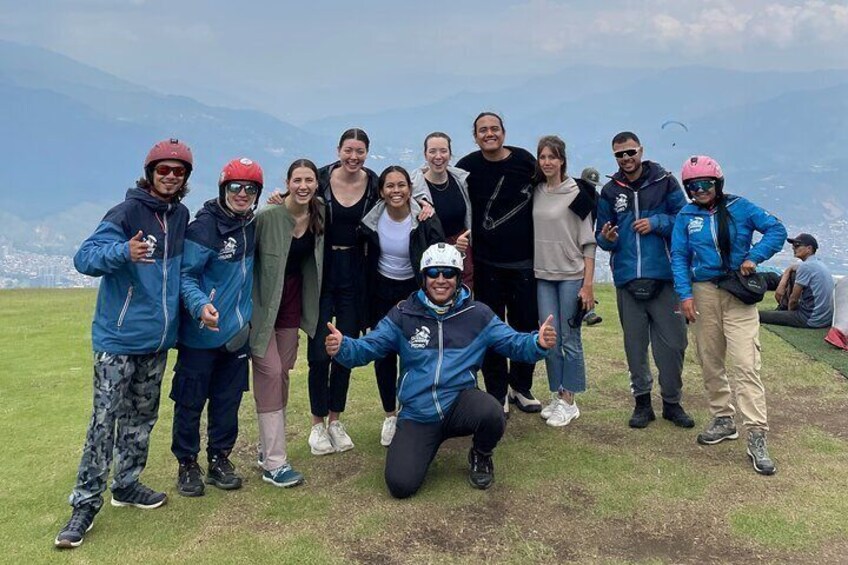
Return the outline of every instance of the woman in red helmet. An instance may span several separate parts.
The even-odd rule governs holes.
[[[225,490],[239,489],[243,482],[228,457],[238,436],[238,412],[243,392],[248,389],[249,357],[248,340],[251,320],[255,226],[253,213],[263,186],[263,173],[259,164],[247,158],[239,158],[226,163],[219,177],[219,196],[205,203],[187,229],[181,271],[182,310],[178,344],[179,353],[170,397],[175,403],[171,450],[179,462],[177,492],[184,496],[200,496],[204,494],[204,483],[197,459],[200,448],[200,420],[203,409],[207,404],[207,483]]]
[[[677,214],[672,237],[672,267],[675,289],[681,301],[681,312],[693,326],[697,354],[709,400],[712,421],[696,440],[704,446],[739,437],[733,418],[738,407],[748,432],[747,452],[757,473],[768,475],[775,473],[775,466],[769,455],[766,444],[767,423],[765,393],[760,374],[759,318],[756,306],[740,287],[759,265],[780,250],[786,238],[786,230],[778,219],[744,198],[724,193],[724,176],[718,163],[708,156],[692,156],[684,164],[682,172],[683,185],[691,201]],[[731,404],[732,396],[728,376],[734,380],[736,407]],[[764,234],[758,243],[751,245],[754,231]]]

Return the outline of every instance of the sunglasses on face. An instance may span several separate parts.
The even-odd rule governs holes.
[[[157,174],[161,176],[166,176],[172,173],[177,177],[184,177],[186,173],[186,167],[182,166],[171,166],[163,164],[159,164],[154,169]]]
[[[716,181],[709,179],[703,179],[699,180],[690,181],[686,186],[689,191],[694,193],[701,192],[705,192],[714,189],[716,185]]]
[[[438,278],[439,275],[441,275],[446,279],[453,279],[459,276],[459,272],[457,269],[449,267],[430,267],[423,270],[426,277],[434,279]]]
[[[626,157],[633,157],[638,153],[640,148],[633,149],[627,149],[613,152],[616,159],[622,159]]]
[[[240,193],[243,189],[247,195],[252,196],[257,194],[259,190],[258,184],[251,183],[233,182],[229,182],[224,188],[231,194],[236,195]]]

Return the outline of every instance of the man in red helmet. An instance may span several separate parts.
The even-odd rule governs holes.
[[[133,506],[145,509],[157,508],[167,502],[165,493],[155,491],[140,483],[139,476],[146,464],[150,434],[158,416],[161,383],[167,360],[167,352],[176,342],[180,283],[180,267],[184,235],[189,216],[188,209],[179,202],[188,190],[186,182],[192,170],[193,160],[190,148],[175,138],[158,142],[149,152],[144,163],[144,176],[127,192],[125,201],[109,210],[93,234],[82,243],[74,258],[75,266],[80,273],[101,278],[92,328],[92,343],[94,351],[93,410],[75,486],[69,499],[73,511],[70,519],[54,540],[57,547],[70,548],[79,546],[101,507],[113,456],[115,460],[115,470],[111,486],[113,507]]]
[[[243,392],[248,389],[249,323],[252,313],[253,258],[255,237],[254,210],[263,186],[263,172],[258,163],[246,158],[231,160],[223,169],[219,178],[219,196],[205,203],[187,229],[181,274],[182,309],[178,343],[179,353],[170,397],[175,403],[171,450],[179,463],[177,491],[182,496],[200,496],[204,494],[204,483],[197,459],[200,448],[200,419],[204,406],[208,401],[207,472],[206,483],[225,490],[241,488],[242,481],[228,457],[238,436],[238,412]]]

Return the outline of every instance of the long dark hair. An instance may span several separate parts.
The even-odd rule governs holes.
[[[308,213],[309,215],[308,230],[317,236],[324,234],[324,226],[320,211],[318,199],[318,191],[316,187],[316,190],[308,204]],[[294,171],[298,168],[309,168],[315,175],[317,184],[319,175],[317,166],[309,159],[302,158],[292,162],[288,169],[286,177],[287,184],[290,181]]]
[[[731,234],[730,226],[734,221],[727,208],[727,197],[722,193],[717,191],[715,206],[715,211],[718,227],[718,242],[721,255],[722,261],[726,268],[730,269],[730,259],[732,247]]]

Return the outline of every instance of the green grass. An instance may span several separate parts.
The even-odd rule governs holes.
[[[256,426],[252,395],[245,395],[241,413],[241,433],[233,458],[246,479],[242,491],[224,492],[210,488],[202,499],[181,499],[174,490],[176,465],[169,451],[172,402],[168,399],[172,370],[165,375],[160,419],[154,431],[145,482],[170,494],[169,505],[153,511],[104,507],[81,549],[63,552],[54,550],[51,541],[70,513],[66,501],[75,476],[91,406],[90,324],[94,291],[0,291],[0,429],[4,430],[0,474],[0,536],[4,540],[3,563],[57,562],[94,563],[137,562],[417,563],[534,562],[624,563],[737,562],[756,559],[772,562],[839,562],[848,549],[848,435],[845,424],[847,382],[833,369],[840,366],[810,359],[771,332],[762,331],[763,377],[769,400],[770,448],[780,471],[773,477],[760,477],[751,470],[741,440],[708,447],[697,446],[694,436],[709,418],[699,371],[687,358],[684,402],[699,424],[695,430],[681,430],[660,419],[643,431],[626,427],[631,401],[612,288],[598,288],[602,325],[584,329],[589,390],[578,398],[583,415],[565,429],[550,429],[535,415],[513,414],[504,439],[496,453],[496,485],[487,492],[473,490],[466,484],[467,439],[450,440],[442,448],[419,495],[401,502],[387,495],[382,476],[385,451],[378,443],[382,415],[371,366],[354,371],[345,421],[357,447],[351,452],[319,458],[310,455],[305,441],[310,428],[304,351],[293,373],[288,435],[291,460],[308,481],[297,489],[275,489],[262,482],[254,466]],[[812,341],[800,349],[815,359],[816,332],[793,329]],[[535,389],[540,395],[547,389],[543,363],[538,365]]]
[[[797,328],[764,324],[762,327],[779,336],[795,348],[813,359],[820,361],[829,365],[846,377],[848,377],[848,352],[835,347],[823,340],[829,330],[828,328],[816,329]]]

